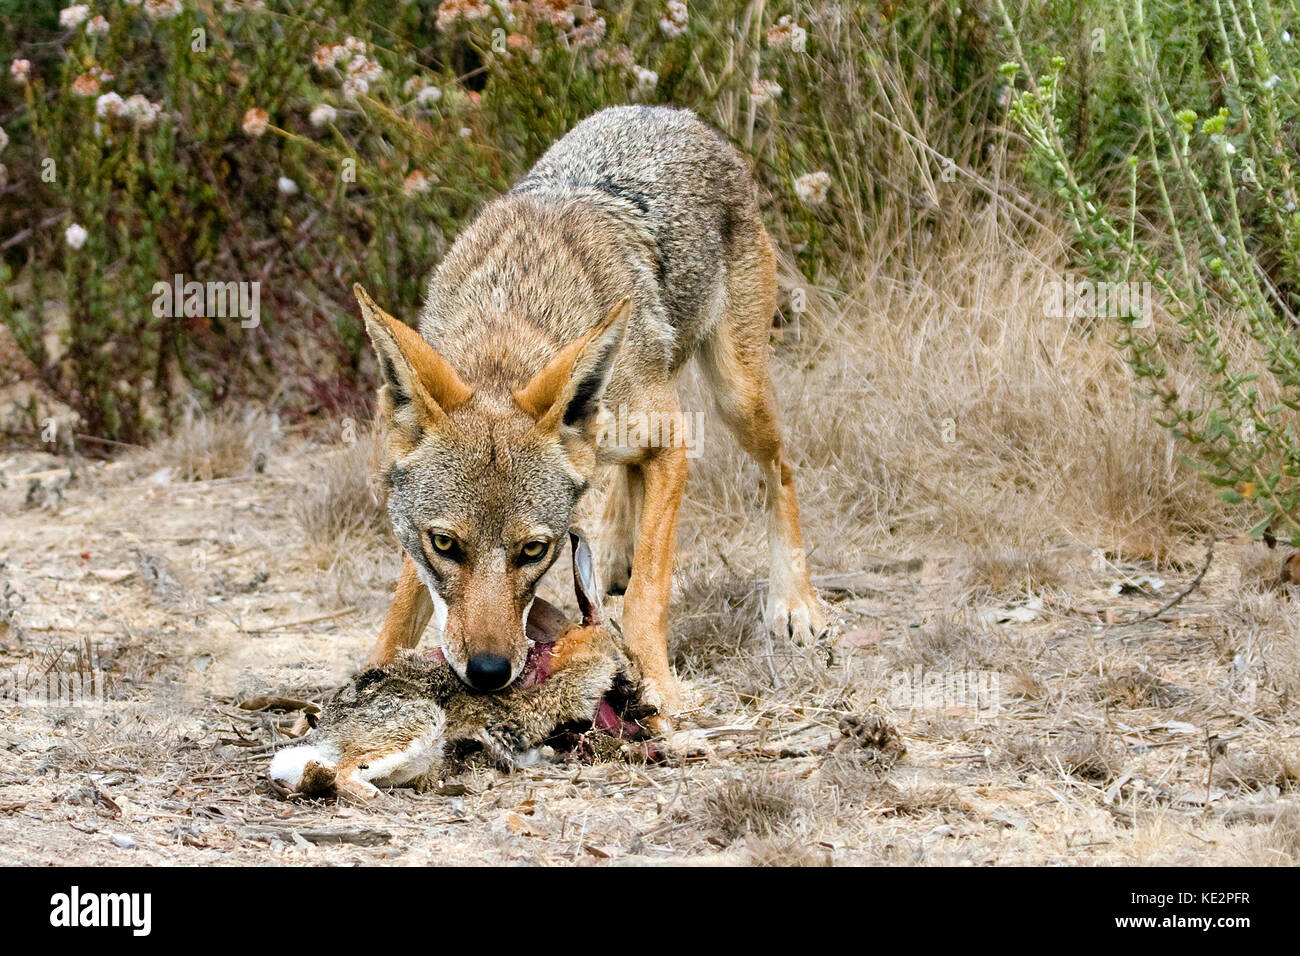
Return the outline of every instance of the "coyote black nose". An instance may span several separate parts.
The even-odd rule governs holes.
[[[511,664],[505,656],[489,653],[480,653],[470,659],[466,668],[466,679],[470,686],[479,691],[494,691],[503,688],[509,681],[511,674]]]

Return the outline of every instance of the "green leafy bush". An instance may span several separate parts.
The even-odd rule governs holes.
[[[1217,0],[1191,5],[1103,0],[1078,5],[1111,53],[1082,74],[1068,56],[1027,38],[1042,35],[1042,27],[1002,6],[1006,34],[1014,54],[1003,73],[1019,81],[1011,115],[1028,140],[1033,173],[1059,200],[1075,230],[1081,267],[1095,280],[1118,284],[1151,283],[1173,322],[1150,322],[1150,312],[1123,316],[1120,341],[1138,377],[1163,408],[1161,421],[1181,439],[1188,459],[1232,504],[1251,502],[1258,512],[1254,534],[1285,536],[1300,545],[1300,448],[1296,412],[1300,410],[1300,343],[1296,335],[1300,305],[1300,210],[1297,205],[1297,131],[1300,127],[1300,77],[1296,69],[1297,10],[1257,0]],[[1171,375],[1172,357],[1190,352],[1203,374],[1194,388]]]

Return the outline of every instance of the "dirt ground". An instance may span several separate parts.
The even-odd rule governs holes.
[[[378,630],[399,561],[381,541],[320,558],[289,505],[331,452],[305,442],[237,477],[183,482],[162,471],[85,462],[70,476],[66,459],[26,452],[0,453],[0,681],[0,862],[28,864],[671,863],[938,864],[1293,864],[1300,860],[1300,721],[1292,700],[1300,683],[1300,643],[1291,596],[1267,582],[1281,558],[1248,541],[1219,541],[1199,588],[1153,620],[1129,622],[1164,605],[1197,577],[1206,542],[1188,541],[1183,554],[1159,567],[1124,562],[1084,542],[1064,543],[1052,559],[1061,570],[1035,594],[1012,600],[969,583],[970,554],[914,553],[816,577],[839,625],[826,645],[804,649],[769,643],[755,626],[762,587],[738,563],[700,553],[707,534],[685,533],[674,610],[675,650],[690,710],[665,764],[540,765],[508,774],[480,770],[425,794],[396,790],[373,806],[280,797],[264,779],[270,755],[297,713],[239,706],[265,694],[315,700],[353,672]],[[84,669],[88,660],[108,672],[107,701],[66,707],[30,698],[40,676]],[[936,676],[950,678],[947,692],[921,696]],[[881,720],[902,739],[879,735]]]

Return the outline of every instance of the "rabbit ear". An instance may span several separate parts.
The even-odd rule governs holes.
[[[553,644],[571,626],[567,616],[544,599],[539,597],[533,601],[526,624],[526,636],[538,644]]]
[[[573,569],[576,599],[583,616],[583,626],[589,626],[601,623],[600,606],[600,589],[594,560],[588,540],[580,529],[574,527],[569,530],[573,557]]]

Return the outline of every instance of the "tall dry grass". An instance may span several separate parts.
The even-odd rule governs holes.
[[[1163,558],[1188,538],[1229,524],[1231,516],[1203,484],[1179,463],[1172,440],[1151,419],[1152,407],[1134,391],[1132,376],[1106,329],[1045,316],[1046,287],[1067,275],[1062,234],[1050,226],[1026,232],[999,209],[968,192],[950,205],[945,231],[903,257],[898,248],[912,239],[898,230],[877,232],[876,246],[835,289],[821,289],[798,340],[778,343],[771,368],[785,421],[787,452],[795,466],[807,544],[815,573],[851,571],[877,560],[925,554],[970,554],[1002,566],[1000,576],[1051,577],[1051,568],[1036,556],[1056,548],[1082,545],[1138,558]],[[694,462],[680,534],[685,565],[725,542],[730,565],[763,575],[763,523],[757,471],[741,454],[715,417],[705,422],[703,454]],[[699,384],[690,379],[682,396],[686,408],[709,408]]]

